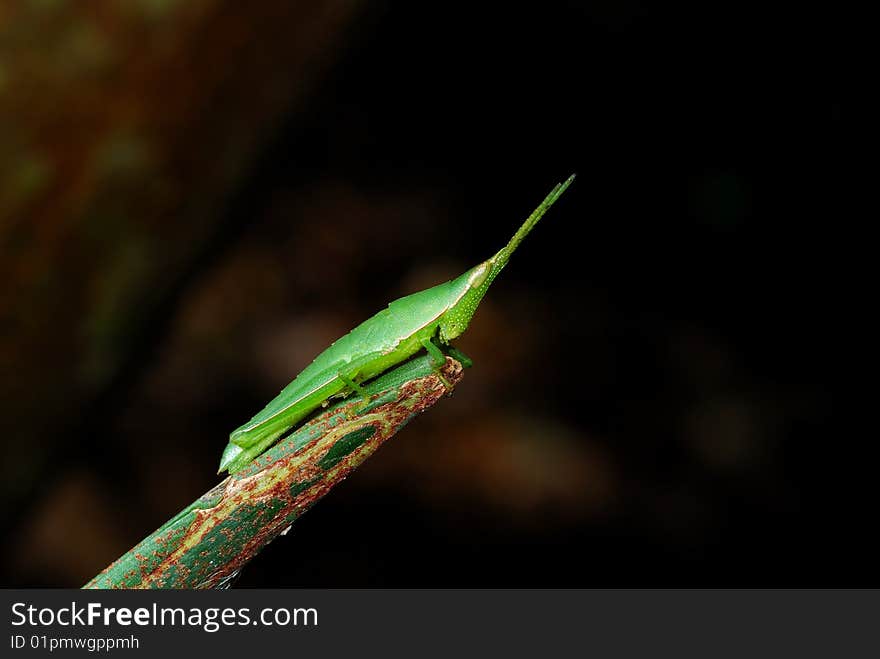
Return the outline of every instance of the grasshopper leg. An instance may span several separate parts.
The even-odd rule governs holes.
[[[338,376],[347,386],[351,388],[352,392],[358,395],[362,400],[361,404],[354,408],[353,413],[354,415],[361,413],[370,403],[369,397],[365,392],[361,385],[355,382],[353,378],[348,376],[344,372],[339,372]]]
[[[421,344],[426,350],[431,357],[435,368],[441,368],[445,363],[445,357],[443,353],[437,345],[433,343],[430,339],[424,338],[420,339]]]
[[[443,365],[445,365],[446,360],[445,356],[438,346],[429,339],[423,337],[420,341],[421,345],[424,347],[432,359],[433,369],[435,373],[447,389],[451,389],[451,385],[443,375],[440,370]]]
[[[473,364],[472,359],[464,353],[456,348],[448,345],[447,352],[453,359],[455,359],[460,362],[464,368],[471,368]]]
[[[351,378],[344,373],[339,371],[338,375],[341,380],[349,387],[353,390],[351,391],[362,397],[366,396],[365,395],[362,387]]]

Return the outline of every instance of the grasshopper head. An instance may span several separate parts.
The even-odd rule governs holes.
[[[495,268],[494,257],[473,268],[454,280],[452,284],[453,290],[461,291],[456,303],[447,310],[440,323],[440,337],[442,342],[447,343],[462,334],[467,328],[480,302],[488,289],[491,282],[503,266]]]
[[[492,282],[505,266],[514,251],[551,206],[567,188],[574,179],[573,174],[564,183],[557,185],[538,207],[526,220],[511,239],[508,244],[491,258],[479,264],[451,282],[453,290],[459,292],[456,302],[445,312],[440,324],[440,340],[447,343],[465,331],[479,304]]]

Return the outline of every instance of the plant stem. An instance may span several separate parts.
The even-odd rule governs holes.
[[[448,356],[441,370],[449,388],[432,368],[430,356],[421,356],[402,365],[365,386],[365,398],[348,398],[314,417],[245,467],[220,483],[94,577],[84,588],[210,588],[223,586],[266,545],[290,527],[292,523],[415,416],[438,402],[462,377],[462,364]]]

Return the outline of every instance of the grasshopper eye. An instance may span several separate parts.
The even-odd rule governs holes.
[[[491,269],[491,265],[490,262],[484,262],[475,268],[469,279],[468,284],[470,288],[477,288],[484,283]]]

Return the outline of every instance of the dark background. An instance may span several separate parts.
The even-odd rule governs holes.
[[[855,459],[837,419],[840,346],[848,340],[839,280],[843,241],[837,220],[854,179],[845,91],[846,20],[736,2],[654,6],[638,2],[432,5],[406,2],[240,3],[207,0],[201,3],[88,4],[14,3],[0,14],[3,33],[0,79],[0,214],[4,254],[2,308],[4,586],[78,586],[216,482],[214,471],[229,431],[248,418],[321,349],[390,300],[455,276],[496,251],[553,185],[575,171],[578,178],[497,280],[459,346],[476,361],[454,396],[409,426],[243,571],[240,586],[877,585],[870,496],[860,494]]]

